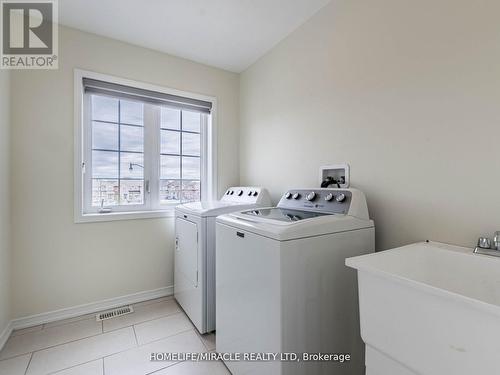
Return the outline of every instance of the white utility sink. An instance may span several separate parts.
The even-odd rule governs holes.
[[[366,375],[493,375],[500,374],[500,258],[474,254],[472,249],[432,242],[415,244],[373,254],[346,259],[346,265],[358,270],[361,334],[366,346]]]

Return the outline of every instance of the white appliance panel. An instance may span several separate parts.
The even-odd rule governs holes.
[[[358,375],[364,372],[364,350],[359,331],[359,318],[357,296],[356,273],[344,266],[345,258],[354,254],[359,255],[374,251],[374,228],[321,236],[315,238],[290,241],[279,241],[267,238],[219,223],[217,227],[217,321],[218,333],[216,337],[217,352],[296,352],[349,353],[352,357],[351,363],[319,362],[227,362],[226,364],[233,374],[333,374]],[[236,233],[243,233],[243,238]]]
[[[174,296],[198,330],[202,334],[215,330],[216,317],[215,298],[215,236],[216,216],[222,214],[246,209],[250,209],[270,205],[270,198],[266,189],[258,187],[230,187],[219,201],[194,202],[181,205],[176,207],[176,239],[175,261]]]
[[[280,290],[281,286],[280,271],[280,246],[279,242],[225,225],[218,224],[216,232],[217,240],[217,248],[216,267],[217,271],[216,284],[217,296],[216,313],[216,323],[217,329],[222,335],[216,334],[216,348],[218,352],[237,352],[241,353],[280,352],[282,348],[280,334],[282,321],[281,317]],[[239,362],[227,362],[226,366],[235,374],[276,374],[281,372],[281,362]]]
[[[175,270],[174,274],[175,290],[175,297],[184,310],[190,317],[193,324],[201,329],[203,322],[202,310],[201,308],[203,300],[203,277],[199,266],[201,262],[201,253],[199,243],[199,224],[185,219],[177,217],[176,222]]]
[[[356,273],[345,267],[345,258],[374,252],[375,234],[374,224],[369,218],[364,194],[356,189],[318,189],[314,191],[301,189],[285,193],[278,207],[295,209],[300,207],[302,211],[325,212],[331,214],[305,218],[292,218],[291,222],[262,217],[267,215],[246,215],[238,213],[219,216],[217,220],[216,269],[217,351],[234,353],[261,352],[326,353],[351,354],[351,360],[346,362],[281,362],[229,361],[225,363],[234,375],[273,374],[297,375],[302,374],[317,374],[358,375],[364,373],[364,350],[359,331],[359,313],[357,293]]]

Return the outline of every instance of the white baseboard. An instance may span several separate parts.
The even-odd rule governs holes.
[[[12,321],[10,321],[5,328],[0,334],[0,351],[2,350],[4,346],[11,334],[13,330],[13,328]]]
[[[21,329],[70,318],[92,313],[97,313],[101,311],[130,304],[137,303],[161,297],[173,295],[173,286],[153,290],[141,292],[91,303],[76,306],[53,311],[34,315],[15,319],[9,324],[10,328],[10,332],[8,332],[7,339],[13,329]],[[4,342],[2,342],[3,336],[7,331],[6,329],[0,337],[0,350],[2,349]]]

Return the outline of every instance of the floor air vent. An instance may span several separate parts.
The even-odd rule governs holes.
[[[123,306],[125,307],[121,307],[103,312],[99,313],[95,316],[97,321],[101,321],[115,318],[124,315],[129,314],[134,312],[132,306]]]

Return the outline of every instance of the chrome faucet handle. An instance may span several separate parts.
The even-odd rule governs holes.
[[[482,249],[491,249],[491,242],[490,238],[484,237],[480,237],[478,240],[478,242],[477,246]]]
[[[477,254],[486,255],[491,256],[500,257],[500,230],[494,234],[495,236],[493,242],[493,247],[492,244],[492,239],[485,237],[480,237],[477,246],[472,253]]]
[[[496,231],[494,235],[493,242],[493,248],[500,251],[500,231]]]

